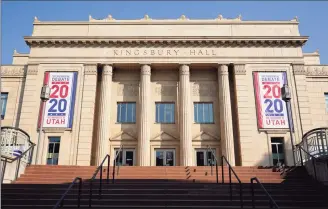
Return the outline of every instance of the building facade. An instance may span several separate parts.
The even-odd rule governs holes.
[[[38,156],[38,164],[81,165],[98,165],[107,153],[113,157],[122,145],[124,150],[118,161],[125,165],[156,166],[179,166],[207,165],[212,158],[207,147],[211,147],[217,157],[224,155],[232,165],[252,166],[257,165],[269,166],[280,162],[290,165],[294,164],[289,129],[291,124],[294,144],[299,143],[304,133],[314,128],[328,126],[328,66],[320,65],[319,52],[305,53],[301,49],[309,37],[299,35],[298,18],[288,21],[243,21],[240,16],[234,19],[219,18],[206,20],[192,20],[182,15],[179,19],[155,20],[146,15],[142,20],[116,20],[110,16],[99,21],[89,16],[89,21],[73,22],[43,22],[35,18],[32,36],[23,37],[30,48],[28,55],[14,52],[12,65],[1,66],[2,126],[12,126],[21,128],[29,134],[33,143],[39,143]],[[287,83],[291,90],[291,111],[287,111],[287,106],[281,98],[281,86]],[[51,87],[50,99],[45,105],[40,102],[40,92],[43,84]],[[42,122],[44,132],[38,142],[38,131]]]

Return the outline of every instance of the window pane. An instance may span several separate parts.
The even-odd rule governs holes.
[[[1,115],[1,119],[4,119],[5,114],[6,110],[6,108],[8,97],[8,93],[1,93],[1,104],[2,102],[1,106],[2,104]]]
[[[137,104],[133,103],[129,102],[130,103],[118,103],[117,106],[117,122],[120,123],[135,123],[136,105]]]
[[[326,110],[328,113],[328,93],[325,93],[324,96],[325,96]]]
[[[174,103],[156,103],[156,123],[174,123]]]
[[[195,123],[212,123],[214,122],[213,118],[213,104],[211,103],[194,103],[194,117]]]

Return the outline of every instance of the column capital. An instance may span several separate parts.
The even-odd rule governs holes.
[[[180,75],[189,75],[190,74],[189,65],[183,64],[181,65],[180,66],[179,71]]]
[[[97,64],[85,64],[84,67],[84,74],[87,75],[96,75],[97,73]]]
[[[38,69],[39,65],[28,65],[27,70],[27,75],[37,75],[38,73]]]
[[[103,75],[107,75],[112,76],[113,72],[113,68],[112,65],[106,64],[103,66],[103,73],[102,71]]]
[[[219,64],[218,69],[219,76],[220,75],[228,75],[228,65],[224,64]]]
[[[234,71],[236,75],[246,75],[246,73],[245,64],[234,64]]]
[[[141,66],[141,75],[150,75],[151,73],[151,69],[150,65],[145,64]]]

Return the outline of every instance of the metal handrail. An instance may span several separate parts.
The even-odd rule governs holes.
[[[57,202],[55,206],[54,205],[53,209],[58,209],[56,208],[63,207],[64,205],[64,200],[66,196],[73,186],[75,185],[76,181],[79,181],[78,199],[77,203],[77,207],[80,208],[81,195],[82,183],[82,178],[78,177],[76,177],[69,186],[61,197]]]
[[[206,153],[207,156],[207,151],[210,150],[211,152],[211,165],[210,163],[211,169],[211,175],[213,175],[213,163],[212,165],[213,158],[214,156],[216,168],[216,176],[217,184],[219,183],[218,170],[218,161],[215,155],[215,154],[210,146],[207,146]]]
[[[295,146],[299,148],[301,165],[304,166],[302,155],[302,151],[307,154],[307,155],[311,157],[312,161],[314,175],[316,182],[318,179],[317,180],[316,166],[316,162],[322,162],[320,161],[324,162],[326,162],[320,159],[319,159],[305,150],[304,148],[299,145]]]
[[[239,183],[240,203],[242,209],[243,207],[243,188],[242,183],[238,176],[230,164],[227,159],[224,155],[222,155],[221,160],[222,176],[222,184],[224,184],[224,165],[223,167],[224,161],[227,163],[229,171],[229,181],[230,195],[230,199],[232,202],[232,185],[231,172],[232,172]]]
[[[2,170],[1,183],[3,183],[6,167],[7,162],[13,163],[14,162],[17,160],[18,160],[14,181],[16,181],[18,177],[20,167],[21,159],[22,158],[29,152],[30,152],[30,156],[27,165],[28,166],[30,165],[32,160],[34,149],[35,144],[32,142],[31,141],[31,146],[25,151],[20,155],[16,157],[13,159],[2,156],[2,158],[4,158],[6,159],[1,161],[4,161]],[[9,158],[12,161],[8,161]]]
[[[92,189],[93,181],[96,177],[99,171],[102,171],[100,172],[99,185],[99,199],[101,199],[102,191],[102,176],[103,170],[102,172],[103,166],[103,165],[106,159],[107,159],[107,185],[109,182],[109,178],[110,160],[110,155],[107,154],[104,158],[100,165],[97,168],[94,174],[90,180],[90,184],[89,199],[89,207],[91,207],[92,203],[92,196],[93,198]]]
[[[115,182],[115,176],[116,164],[117,156],[119,156],[121,151],[122,151],[122,161],[123,159],[123,145],[121,145],[120,148],[115,156],[113,164],[113,167],[112,180],[113,185]],[[118,167],[117,174],[119,171],[119,166],[121,165],[118,165]]]
[[[272,207],[272,205],[276,208],[280,209],[279,208],[279,207],[275,201],[265,188],[262,183],[261,183],[257,177],[254,177],[250,179],[251,185],[252,201],[252,207],[255,208],[254,191],[254,183],[253,185],[254,180],[257,182],[265,193],[268,198],[269,198],[269,204],[271,209]]]

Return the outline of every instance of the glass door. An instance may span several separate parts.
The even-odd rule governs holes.
[[[135,162],[135,150],[133,149],[126,149],[120,150],[120,153],[118,154],[119,149],[115,149],[115,156],[117,156],[116,159],[116,165],[125,166],[133,166]]]
[[[283,144],[283,138],[271,138],[271,146],[272,152],[273,166],[278,166],[285,163],[284,149]]]
[[[60,142],[60,137],[49,137],[49,141],[47,157],[47,165],[58,165],[59,156]]]
[[[157,149],[159,150],[155,150],[156,164],[156,166],[174,166],[175,164],[175,150],[171,149]]]
[[[197,166],[204,166],[215,165],[215,158],[213,154],[210,150],[202,149],[197,149],[196,152],[196,158]],[[214,153],[215,155],[215,149],[212,149]]]

